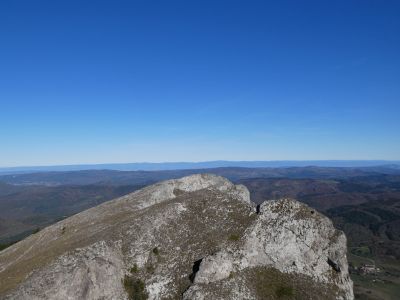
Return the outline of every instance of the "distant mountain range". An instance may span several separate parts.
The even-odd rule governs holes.
[[[361,167],[384,166],[395,168],[400,168],[400,161],[376,160],[310,160],[298,161],[294,160],[268,161],[228,161],[221,160],[217,161],[193,162],[173,162],[151,163],[146,162],[140,163],[122,163],[100,164],[57,165],[53,166],[33,166],[0,168],[0,174],[8,174],[27,173],[38,172],[61,171],[99,170],[137,171],[141,170],[146,171],[177,170],[188,169],[202,169],[228,167],[265,168],[303,167],[309,166],[324,167]]]

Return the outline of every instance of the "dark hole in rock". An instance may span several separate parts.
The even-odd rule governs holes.
[[[311,214],[314,214],[315,213],[312,209],[311,212]]]
[[[256,213],[259,214],[260,214],[260,206],[262,205],[258,204],[256,207]]]
[[[189,276],[190,281],[193,283],[197,272],[199,271],[200,265],[202,261],[202,259],[198,259],[200,260],[195,261],[192,268],[192,272]]]
[[[185,192],[186,191],[182,190],[176,188],[173,190],[173,194],[177,197],[185,193]]]
[[[341,270],[339,265],[335,262],[329,258],[328,259],[327,261],[328,263],[336,272],[340,272]]]

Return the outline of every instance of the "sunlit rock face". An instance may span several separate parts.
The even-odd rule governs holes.
[[[264,299],[281,297],[301,299],[353,299],[352,284],[348,274],[346,254],[346,239],[343,233],[335,229],[329,219],[305,205],[290,199],[264,202],[259,208],[251,203],[248,190],[243,186],[233,184],[222,177],[202,174],[162,182],[90,209],[55,224],[0,252],[0,299],[7,299]]]

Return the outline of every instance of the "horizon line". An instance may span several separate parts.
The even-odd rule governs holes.
[[[287,163],[294,162],[298,163],[307,162],[368,162],[375,162],[400,163],[400,159],[333,159],[286,159],[288,160],[283,159],[281,160],[216,160],[194,161],[155,161],[121,162],[110,162],[88,163],[55,164],[51,164],[47,165],[46,164],[30,165],[1,166],[0,165],[0,170],[12,169],[31,168],[42,168],[65,167],[95,166],[110,165],[151,165],[174,164],[191,164],[214,163]]]

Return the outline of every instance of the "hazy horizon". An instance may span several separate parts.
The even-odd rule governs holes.
[[[389,165],[395,165],[400,167],[400,160],[271,160],[249,161],[238,161],[217,160],[213,161],[204,161],[192,162],[188,161],[172,162],[138,162],[116,163],[83,164],[49,165],[23,166],[16,166],[6,167],[0,166],[0,173],[14,172],[59,171],[101,170],[137,171],[160,171],[165,170],[198,169],[229,167],[259,168],[262,167],[269,168],[292,167],[377,167]]]

